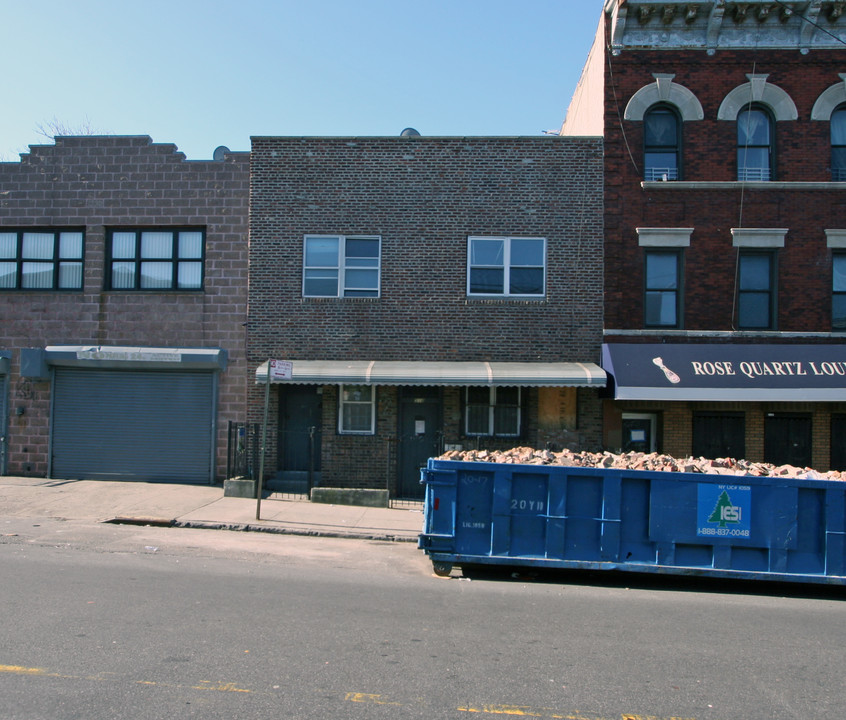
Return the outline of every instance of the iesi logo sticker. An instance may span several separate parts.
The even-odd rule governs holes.
[[[751,486],[735,486],[700,483],[698,490],[698,512],[697,535],[703,537],[731,537],[749,538],[751,534]]]
[[[730,524],[740,524],[743,509],[739,506],[733,505],[727,491],[723,490],[711,515],[708,519],[708,523],[718,523],[718,527],[723,528]]]

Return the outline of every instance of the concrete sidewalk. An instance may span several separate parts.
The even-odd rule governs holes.
[[[129,524],[236,530],[332,537],[346,537],[386,541],[415,542],[423,528],[422,508],[396,509],[324,504],[270,497],[261,500],[260,519],[256,519],[257,503],[255,499],[224,497],[222,487],[158,483],[47,479],[6,476],[0,478],[0,516],[25,517],[47,517],[98,522],[117,522]]]

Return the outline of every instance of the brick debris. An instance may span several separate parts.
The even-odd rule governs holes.
[[[560,452],[523,447],[516,447],[509,450],[475,450],[447,451],[436,459],[442,460],[540,465],[553,465],[634,470],[696,473],[739,476],[761,476],[832,480],[846,480],[843,473],[834,469],[825,473],[809,468],[801,468],[790,465],[777,465],[732,458],[720,458],[712,459],[688,457],[681,459],[665,454],[637,452],[619,453],[605,452],[574,452],[566,449]]]

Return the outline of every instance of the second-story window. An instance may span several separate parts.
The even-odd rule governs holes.
[[[737,325],[739,329],[763,330],[775,328],[775,255],[767,252],[741,252],[738,259]]]
[[[470,237],[468,241],[468,277],[467,294],[473,296],[543,296],[545,292],[545,239],[537,238]]]
[[[681,256],[680,251],[649,251],[645,253],[644,284],[645,299],[644,322],[646,327],[659,327],[674,328],[680,326],[681,288],[680,276]]]
[[[774,179],[774,137],[772,117],[767,109],[762,106],[752,106],[738,112],[737,123],[737,157],[738,181],[768,181]]]
[[[661,180],[680,180],[681,138],[681,123],[678,115],[673,108],[663,105],[655,105],[644,114],[644,179],[648,181]]]
[[[840,182],[846,181],[846,106],[840,106],[831,114],[830,125],[831,153],[831,181]]]
[[[308,235],[304,240],[303,297],[380,297],[380,238],[374,236]]]
[[[22,230],[16,231],[0,230],[0,290],[77,290],[83,287],[83,232],[79,230]]]
[[[205,234],[202,229],[185,229],[173,230],[110,230],[107,235],[108,265],[107,287],[112,290],[202,290],[204,257]]]
[[[832,264],[833,268],[832,277],[832,316],[831,327],[833,331],[846,331],[846,253],[837,253],[832,256]]]

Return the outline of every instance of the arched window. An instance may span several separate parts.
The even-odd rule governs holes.
[[[681,121],[677,112],[671,105],[659,104],[651,107],[644,115],[644,179],[648,181],[659,180],[676,180],[680,178],[681,154]]]
[[[765,106],[753,104],[741,110],[737,116],[737,155],[738,181],[768,181],[774,179],[774,137],[772,116]]]
[[[832,113],[830,120],[831,154],[831,177],[832,181],[846,181],[846,104],[837,107]]]

